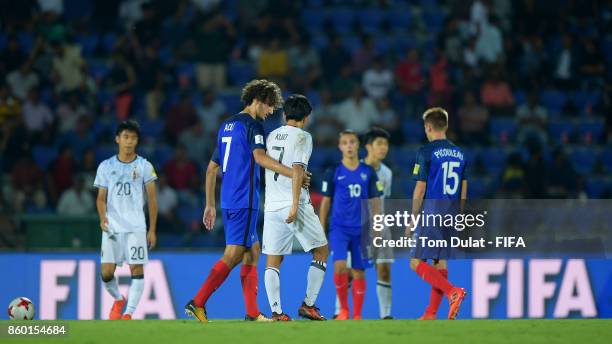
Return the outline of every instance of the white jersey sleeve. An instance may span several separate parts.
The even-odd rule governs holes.
[[[153,166],[150,162],[145,160],[144,167],[144,174],[143,178],[144,180],[144,184],[146,184],[150,183],[150,182],[158,179],[158,177]]]
[[[108,189],[109,184],[108,180],[107,167],[108,164],[104,161],[99,165],[97,170],[96,175],[93,186],[97,188],[101,188]]]
[[[309,160],[312,153],[312,138],[310,134],[304,131],[302,131],[296,135],[295,139],[294,148],[294,155],[293,164],[299,164],[303,165],[305,170],[308,165]]]

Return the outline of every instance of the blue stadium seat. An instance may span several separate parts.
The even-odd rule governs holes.
[[[495,118],[490,121],[490,133],[496,142],[509,142],[513,138],[515,134],[517,129],[517,125],[514,119],[508,118]]]
[[[602,165],[603,168],[607,173],[612,174],[612,146],[610,146],[606,148],[601,152],[600,158]]]
[[[586,181],[585,190],[589,198],[593,198],[596,199],[601,197],[608,187],[608,184],[606,179],[598,177],[589,177]]]
[[[549,135],[554,142],[559,144],[568,143],[572,137],[575,131],[575,126],[573,121],[566,119],[561,119],[559,120],[553,121],[548,124],[548,131]]]
[[[407,31],[410,27],[412,23],[412,17],[411,13],[410,8],[406,8],[401,10],[394,9],[387,11],[387,17],[390,24],[392,30],[398,32],[403,32]]]
[[[378,35],[374,37],[374,39],[375,51],[377,55],[382,55],[387,53],[391,48],[394,44],[393,40],[387,35]]]
[[[570,159],[576,172],[582,175],[586,175],[592,172],[594,167],[597,160],[597,153],[593,149],[587,148],[574,148],[570,154]]]
[[[439,11],[425,11],[422,16],[423,21],[428,31],[436,34],[440,32],[444,28],[445,18],[444,14]]]
[[[352,26],[354,22],[356,15],[355,10],[348,8],[338,8],[330,11],[329,18],[336,33],[347,34],[352,31]]]
[[[115,145],[104,145],[96,148],[95,153],[96,161],[98,164],[104,160],[109,158],[117,153],[117,149]]]
[[[163,168],[166,163],[170,160],[171,160],[174,154],[173,150],[170,146],[166,145],[160,145],[156,148],[153,159],[155,163],[153,164],[156,166]]]
[[[591,112],[593,108],[600,104],[601,97],[601,93],[592,91],[576,91],[571,94],[571,99],[573,103],[576,107],[580,113],[584,113]]]
[[[361,40],[358,36],[352,35],[348,35],[342,38],[342,46],[351,54],[361,48],[362,44],[361,45]]]
[[[317,32],[312,34],[312,38],[311,40],[312,44],[316,50],[320,51],[324,49],[328,46],[329,42],[327,35],[321,32]]]
[[[475,198],[477,199],[485,197],[488,191],[487,188],[487,183],[481,178],[473,178],[469,180],[468,189],[468,198],[471,199]]]
[[[567,98],[565,93],[561,91],[555,90],[546,90],[541,93],[540,100],[550,113],[554,115],[557,115],[561,113],[567,101]]]
[[[391,161],[393,161],[395,168],[407,173],[411,173],[415,163],[417,151],[415,148],[405,147],[394,149],[391,150],[390,155]]]
[[[32,155],[34,162],[37,166],[43,170],[47,170],[50,164],[57,158],[58,154],[58,150],[53,147],[44,146],[40,145],[37,145],[32,148]]]
[[[411,120],[407,119],[407,120],[402,121],[402,133],[404,137],[406,143],[420,143],[424,140],[425,136],[422,121],[416,120]]]
[[[188,79],[190,83],[194,83],[196,79],[196,76],[195,65],[191,63],[187,63],[183,62],[184,63],[179,63],[177,67],[177,78],[186,78]]]
[[[515,100],[516,106],[524,105],[525,104],[527,99],[527,95],[525,91],[523,90],[517,90],[513,92],[513,96]]]
[[[369,33],[375,33],[379,32],[382,24],[385,19],[385,12],[377,8],[369,8],[359,12],[359,17],[358,15],[360,27],[364,32]]]
[[[0,51],[3,51],[5,48],[7,44],[7,37],[5,33],[0,32]]]
[[[197,207],[179,207],[177,210],[177,216],[180,221],[184,223],[188,228],[192,228],[194,226],[199,226],[203,212]]]
[[[605,122],[601,119],[594,119],[592,120],[587,120],[579,122],[577,126],[578,135],[582,138],[581,139],[588,143],[595,141],[596,143],[603,133],[605,128]]]
[[[165,122],[159,119],[155,121],[152,121],[148,120],[141,122],[141,132],[143,137],[157,137],[163,134],[164,130]]]
[[[89,73],[97,84],[101,84],[108,75],[110,71],[110,67],[105,63],[101,62],[92,62],[89,66]]]
[[[242,105],[239,94],[219,94],[218,97],[221,102],[223,102],[226,107],[227,112],[231,114],[237,113],[242,109]]]
[[[83,57],[88,58],[93,56],[98,46],[99,41],[99,37],[94,35],[79,35],[74,38],[76,43],[81,46],[81,53]]]
[[[115,44],[117,38],[115,34],[111,33],[107,33],[102,36],[101,40],[101,44],[106,54],[109,54],[113,51]]]
[[[603,40],[602,45],[602,51],[606,58],[608,64],[612,64],[612,38],[608,37],[607,39]]]
[[[251,64],[243,62],[232,60],[228,66],[228,74],[230,83],[234,85],[242,85],[246,83],[254,78],[256,74],[254,67]]]
[[[493,175],[498,175],[502,172],[506,165],[506,161],[507,159],[505,150],[501,148],[496,148],[488,148],[483,150],[480,155],[480,161],[486,172]]]
[[[32,51],[35,42],[35,38],[33,34],[25,31],[22,31],[17,34],[17,38],[19,45],[20,49],[23,53],[28,54]]]
[[[323,31],[325,22],[325,16],[322,10],[303,9],[301,15],[302,13],[302,21],[306,29],[310,32],[316,31],[319,32]]]

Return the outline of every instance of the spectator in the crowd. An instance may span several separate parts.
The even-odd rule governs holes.
[[[23,124],[20,116],[5,116],[1,125],[0,126],[0,155],[3,159],[0,159],[0,167],[3,172],[9,173],[15,164],[21,157],[21,152],[31,144],[28,139],[28,134]]]
[[[501,184],[502,182],[499,197],[512,199],[521,197],[525,186],[525,168],[520,154],[515,152],[508,157],[507,165],[504,170],[501,177]]]
[[[200,89],[207,89],[211,88],[219,90],[225,87],[226,83],[227,58],[232,48],[232,41],[235,34],[235,29],[231,21],[224,17],[221,12],[213,12],[198,26],[195,32],[194,41],[196,45],[197,75],[197,81]]]
[[[38,87],[40,82],[38,76],[35,71],[33,71],[31,61],[27,61],[22,64],[20,68],[9,73],[6,78],[6,81],[10,88],[13,95],[19,99],[25,101],[28,95],[29,91],[33,88]]]
[[[572,198],[576,193],[576,191],[578,176],[563,149],[558,148],[553,151],[552,164],[551,168],[548,171],[548,186],[546,191],[549,198]]]
[[[59,200],[57,208],[58,214],[70,216],[75,216],[93,214],[94,212],[94,199],[90,193],[87,190],[84,184],[84,179],[81,177],[76,177],[72,186],[63,192]]]
[[[184,44],[185,37],[188,37],[190,22],[192,17],[189,13],[189,2],[185,0],[178,2],[176,9],[173,15],[167,17],[162,24],[162,40],[171,44],[174,48],[178,48]]]
[[[462,62],[462,48],[464,44],[462,40],[462,36],[459,28],[460,26],[458,18],[452,17],[454,18],[449,18],[444,31],[441,37],[444,45],[444,53],[448,58],[450,63],[456,65],[460,65]]]
[[[16,119],[21,119],[21,103],[17,99],[12,96],[8,87],[6,84],[0,83],[0,128],[6,120],[15,118]]]
[[[361,46],[353,53],[352,58],[352,65],[354,73],[362,73],[369,68],[370,68],[374,60],[376,53],[375,49],[374,40],[372,36],[368,35],[364,35],[361,39]]]
[[[358,81],[355,77],[353,73],[352,68],[349,64],[345,64],[345,65],[341,67],[340,74],[333,81],[330,86],[330,90],[332,93],[334,101],[342,101],[349,97],[352,93],[354,88],[358,85]]]
[[[92,193],[98,190],[94,187],[94,183],[97,170],[97,165],[95,152],[91,147],[84,152],[82,161],[79,170],[79,175],[83,178],[85,187]]]
[[[205,169],[210,158],[210,154],[209,150],[211,147],[211,141],[205,131],[204,125],[202,121],[196,121],[192,127],[185,130],[180,134],[178,142],[185,147],[189,147],[187,154],[188,158],[192,160],[198,164],[201,170]]]
[[[291,81],[291,87],[295,90],[307,90],[314,86],[318,82],[321,77],[321,66],[318,52],[311,46],[311,42],[307,36],[302,36],[298,44],[290,48],[288,52]]]
[[[312,132],[314,141],[315,139],[317,145],[329,145],[334,144],[337,140],[337,133],[342,130],[342,125],[338,120],[338,106],[333,101],[332,93],[329,90],[325,89],[320,93],[321,99],[320,104],[313,109],[314,116],[310,116],[307,125],[307,130]]]
[[[356,86],[351,97],[339,104],[338,109],[338,118],[346,129],[350,129],[360,134],[367,132],[373,124],[377,123],[380,117],[374,101],[368,97],[364,95],[363,89],[359,86]]]
[[[541,37],[537,36],[533,36],[528,39],[524,39],[522,43],[522,54],[518,62],[518,76],[523,79],[528,79],[543,80],[549,71],[546,65],[549,60],[548,55],[545,50]]]
[[[134,27],[134,31],[140,47],[155,44],[159,39],[160,27],[159,14],[157,11],[156,5],[152,2],[143,2],[141,8],[142,18],[138,21]]]
[[[423,72],[423,68],[420,62],[417,50],[413,48],[410,48],[405,59],[400,62],[396,67],[395,71],[395,75],[401,94],[404,96],[407,103],[407,108],[408,116],[413,118],[419,114],[422,110],[424,79]]]
[[[158,222],[158,226],[161,231],[173,231],[179,226],[176,226],[177,221],[176,214],[176,209],[178,205],[178,193],[170,186],[169,186],[165,175],[159,175],[157,195],[158,215],[159,213]]]
[[[487,108],[478,103],[476,96],[473,92],[467,91],[464,95],[462,106],[458,109],[459,127],[461,135],[461,142],[468,144],[474,143],[483,145],[488,143],[488,125],[490,116]]]
[[[540,144],[534,144],[528,146],[529,154],[529,158],[525,166],[525,187],[524,189],[523,198],[532,199],[542,199],[546,197],[546,193],[548,182],[547,166],[544,160],[542,149]]]
[[[342,38],[337,35],[333,35],[331,38],[328,46],[321,51],[321,60],[323,72],[323,76],[329,84],[330,83],[335,80],[343,66],[345,66],[351,57],[342,44]]]
[[[19,42],[16,36],[11,35],[8,39],[6,47],[0,54],[0,77],[4,78],[8,73],[19,68],[26,59],[25,55],[20,49]]]
[[[367,95],[374,100],[378,100],[386,97],[394,85],[393,73],[385,65],[384,61],[381,57],[377,57],[373,62],[372,67],[366,70],[363,75],[362,85]]]
[[[76,126],[74,131],[68,132],[60,138],[60,144],[65,144],[70,146],[76,161],[80,162],[83,156],[85,151],[96,146],[97,143],[95,133],[91,129],[91,120],[89,116],[80,116],[77,121]]]
[[[582,54],[580,66],[581,78],[583,87],[588,87],[594,89],[598,89],[603,87],[606,73],[606,67],[604,63],[603,55],[592,38],[587,38],[583,40]]]
[[[171,107],[166,119],[166,125],[165,127],[169,138],[174,144],[182,131],[194,125],[197,120],[197,115],[191,97],[187,92],[183,92],[180,96],[179,102]]]
[[[34,162],[30,151],[22,151],[19,160],[12,168],[11,177],[12,183],[11,183],[13,199],[11,203],[14,207],[15,211],[19,213],[30,207],[41,209],[45,208],[47,204],[47,198],[43,189],[44,177],[44,173]]]
[[[289,72],[289,63],[287,50],[281,45],[281,41],[277,38],[273,38],[268,45],[264,47],[259,55],[257,63],[257,73],[259,77],[276,78],[283,78],[287,76]]]
[[[80,100],[79,94],[75,92],[69,94],[65,97],[67,101],[62,102],[57,108],[58,128],[60,133],[64,133],[76,130],[76,125],[80,117],[90,115],[89,111],[86,106],[81,103]]]
[[[157,49],[152,46],[146,46],[144,50],[144,55],[136,67],[138,83],[138,88],[145,94],[145,103],[147,118],[151,120],[156,120],[159,116],[159,114],[164,97],[164,76],[163,67],[158,55]]]
[[[514,103],[514,98],[509,83],[502,79],[499,70],[496,69],[490,72],[490,77],[482,84],[481,91],[481,102],[490,109],[493,114],[511,114]]]
[[[573,39],[571,35],[565,34],[562,39],[562,48],[558,55],[553,57],[554,69],[554,77],[557,87],[563,90],[568,90],[574,87],[575,85],[577,57],[573,44]]]
[[[168,180],[168,184],[176,190],[183,190],[189,187],[191,179],[198,178],[198,169],[195,163],[187,158],[186,147],[179,145],[175,151],[174,157],[169,161],[168,161],[164,167],[164,173]]]
[[[430,89],[428,102],[430,106],[437,106],[441,104],[448,104],[451,100],[452,90],[449,79],[448,70],[449,67],[447,57],[439,52],[437,60],[429,69],[429,85]]]
[[[132,65],[122,53],[116,52],[113,55],[113,64],[108,77],[109,85],[115,96],[115,107],[117,118],[120,120],[125,120],[129,115],[133,100],[133,88],[136,84],[136,76],[134,67]]]
[[[466,67],[471,70],[474,70],[478,68],[480,64],[479,57],[476,51],[476,37],[470,37],[467,42],[466,46],[464,47],[463,54],[463,62]]]
[[[489,16],[488,5],[490,6],[489,1],[474,0],[470,8],[470,28],[472,32],[476,32],[480,26],[487,25]]]
[[[485,62],[491,64],[499,61],[503,53],[503,39],[501,31],[498,26],[498,19],[494,16],[490,16],[489,19],[488,24],[484,24],[480,23],[478,27],[478,33],[476,43],[476,55]]]
[[[541,144],[547,143],[547,135],[546,128],[548,117],[547,109],[538,103],[538,95],[536,91],[531,91],[527,98],[527,102],[517,108],[516,117],[519,125],[519,129],[517,139],[518,143],[527,143],[535,140]]]
[[[401,135],[401,127],[399,122],[399,118],[397,114],[391,105],[389,98],[385,97],[379,99],[376,103],[379,115],[376,125],[388,131],[391,135],[391,140],[393,143],[400,142],[399,138]]]
[[[202,100],[201,104],[198,104],[196,108],[197,115],[204,128],[207,132],[216,134],[223,117],[227,114],[228,110],[223,102],[217,98],[216,93],[212,90],[204,90],[202,93]],[[234,109],[235,111],[239,111],[239,109]]]
[[[76,169],[76,162],[74,159],[72,150],[70,146],[66,145],[60,149],[60,153],[57,159],[53,163],[51,169],[51,182],[49,187],[52,200],[55,203],[65,190],[72,186]]]
[[[80,88],[86,82],[85,69],[85,62],[81,56],[80,47],[76,46],[69,46],[59,42],[53,42],[52,45],[54,53],[52,64],[52,76],[55,86],[56,93],[71,92]]]
[[[29,93],[28,99],[23,106],[23,118],[26,129],[30,132],[31,136],[35,138],[37,134],[49,129],[53,126],[54,120],[54,116],[48,105],[41,101],[38,89],[36,88],[32,88]]]

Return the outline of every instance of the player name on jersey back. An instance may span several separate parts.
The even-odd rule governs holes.
[[[266,146],[268,154],[274,159],[286,166],[291,167],[295,164],[301,164],[306,171],[312,151],[312,138],[310,134],[299,128],[291,126],[285,125],[271,132],[268,136]],[[265,211],[275,211],[292,205],[292,179],[269,170],[265,170],[265,177],[266,186],[265,191]],[[300,204],[310,203],[308,191],[301,189],[300,200]]]

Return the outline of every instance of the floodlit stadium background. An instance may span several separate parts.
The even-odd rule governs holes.
[[[138,119],[144,132],[138,152],[152,162],[160,175],[158,194],[160,213],[158,249],[151,254],[149,287],[156,292],[143,296],[141,317],[182,317],[181,306],[193,294],[223,246],[222,226],[207,234],[201,225],[204,169],[213,150],[216,130],[223,118],[241,110],[240,88],[256,76],[277,81],[286,95],[297,92],[307,95],[316,108],[309,129],[316,142],[309,169],[313,172],[312,194],[314,203],[324,169],[340,159],[335,140],[340,129],[351,128],[362,133],[375,124],[392,132],[392,146],[386,162],[394,171],[393,198],[410,198],[413,186],[410,176],[417,147],[425,141],[420,115],[427,106],[443,106],[450,112],[450,137],[468,153],[470,198],[609,198],[612,193],[612,104],[610,79],[612,56],[612,4],[604,1],[437,1],[433,0],[341,1],[306,0],[302,1],[162,1],[26,0],[0,3],[0,188],[0,261],[3,269],[18,277],[16,282],[0,286],[2,304],[17,296],[31,296],[43,318],[98,318],[109,306],[99,285],[96,264],[100,238],[92,184],[98,162],[114,154],[114,127],[125,118]],[[451,277],[471,290],[462,317],[610,317],[611,268],[607,260],[571,260],[562,255],[556,260],[468,260],[451,263]],[[428,288],[409,272],[406,260],[398,259],[393,268],[394,316],[416,318],[425,305],[409,295],[426,295]],[[307,255],[298,255],[283,265],[283,290],[300,290],[284,293],[285,305],[298,304],[304,286]],[[241,317],[244,311],[236,277],[214,296],[209,310],[217,317]],[[369,271],[369,290],[363,315],[375,319],[377,312],[373,271]],[[325,315],[333,313],[333,285],[328,275],[319,302]],[[281,123],[280,112],[264,124],[268,133]],[[266,294],[260,289],[260,305],[267,310]],[[565,285],[576,288],[576,294],[566,294]],[[551,292],[543,287],[555,283]]]

